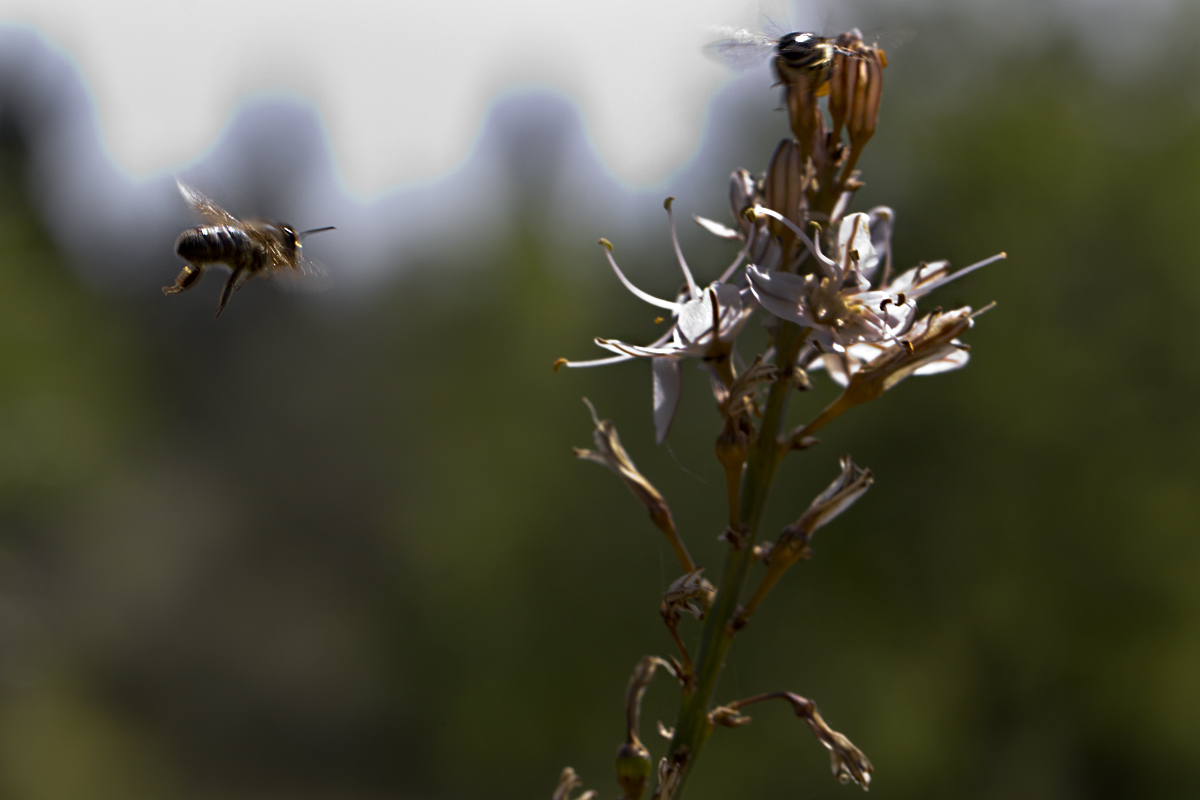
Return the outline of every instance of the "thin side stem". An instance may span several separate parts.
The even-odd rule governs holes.
[[[663,513],[652,513],[651,517],[655,523],[663,532],[671,546],[679,562],[684,573],[692,572],[697,568],[686,547],[679,536],[672,516],[668,510]]]

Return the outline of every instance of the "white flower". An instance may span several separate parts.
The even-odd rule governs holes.
[[[843,387],[848,385],[850,377],[897,345],[893,342],[860,342],[849,346],[840,351],[820,352],[807,346],[798,360],[805,369],[826,369],[834,381]],[[908,300],[914,300],[955,279],[1006,257],[1006,253],[1001,253],[952,273],[946,261],[923,264],[900,275],[886,287],[888,291]],[[939,344],[937,349],[926,352],[920,360],[920,364],[907,370],[904,377],[911,375],[931,375],[963,368],[969,361],[968,347],[956,339]],[[898,334],[902,339],[901,346],[907,350],[928,336],[931,324],[940,314],[935,312],[933,316],[927,316],[913,323],[908,329]],[[964,316],[969,320],[968,328],[973,325],[973,318],[988,309],[973,313],[968,308],[949,313],[948,317]]]
[[[928,317],[923,326],[916,320],[916,300],[943,285],[1007,256],[1002,253],[950,274],[948,261],[922,264],[890,280],[893,213],[888,207],[877,207],[868,214],[850,214],[840,221],[834,259],[823,255],[817,240],[812,239],[771,209],[756,207],[755,214],[779,219],[801,237],[818,263],[819,273],[802,276],[785,272],[765,271],[751,264],[746,270],[750,286],[761,305],[773,315],[811,329],[799,365],[826,368],[837,383],[846,386],[851,375],[885,351],[896,346],[911,349],[905,342],[925,336]],[[956,341],[946,343],[937,355],[922,359],[922,364],[904,374],[934,374],[966,365],[968,357],[965,346]],[[883,271],[874,289],[871,285],[882,264]]]
[[[729,358],[733,342],[754,310],[753,302],[746,304],[745,291],[725,283],[745,258],[749,243],[719,279],[703,289],[697,285],[682,253],[675,230],[671,208],[672,197],[665,202],[674,248],[687,285],[687,292],[675,301],[663,300],[638,289],[621,271],[612,254],[612,245],[605,239],[600,240],[610,265],[621,282],[637,297],[650,304],[670,311],[674,321],[667,333],[649,345],[635,345],[611,339],[595,338],[598,345],[617,354],[613,357],[588,361],[558,361],[555,366],[580,367],[600,366],[640,358],[651,358],[653,407],[657,442],[661,443],[666,436],[678,406],[682,384],[682,358],[699,358],[714,362]]]
[[[887,289],[872,289],[870,279],[878,269],[880,257],[872,240],[869,215],[861,213],[851,214],[841,221],[834,259],[823,254],[817,241],[810,239],[783,217],[768,209],[757,207],[756,213],[777,218],[790,227],[805,243],[818,262],[818,272],[803,276],[777,271],[764,271],[753,265],[747,267],[747,277],[755,297],[767,311],[780,318],[811,329],[809,340],[828,350],[839,352],[854,343],[892,341],[912,324],[916,312],[915,301]]]

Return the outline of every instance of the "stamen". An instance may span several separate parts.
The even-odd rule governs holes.
[[[712,339],[710,345],[715,346],[719,340],[720,324],[720,304],[715,289],[710,287],[708,293],[710,294],[712,307]]]
[[[664,202],[664,207],[668,214],[670,232],[674,248],[688,286],[691,299],[699,299],[700,291],[688,266],[682,252],[678,239],[673,217],[672,204],[675,197],[668,197]]]
[[[853,196],[853,192],[849,191],[845,191],[840,194],[837,203],[830,215],[830,225],[836,225],[848,206]]]
[[[627,345],[616,340],[609,340],[598,337],[594,341],[601,346],[610,349],[616,350],[625,355],[617,357],[623,360],[637,358],[638,354],[634,353],[629,350]]]
[[[920,296],[928,293],[945,284],[976,270],[989,265],[997,261],[1006,259],[1006,252],[1001,252],[993,256],[935,280],[926,286],[920,287],[913,290],[914,296]]]
[[[636,357],[632,355],[621,355],[612,357],[600,359],[581,361],[570,361],[561,358],[555,361],[554,366],[554,371],[557,372],[560,368],[564,366],[568,368],[586,368],[602,366],[634,360]]]
[[[730,267],[725,270],[720,276],[717,281],[719,283],[724,283],[729,279],[742,263],[747,256],[755,240],[757,233],[757,227],[751,227],[750,233],[746,238],[745,244]]]
[[[974,312],[970,316],[970,318],[973,319],[987,312],[996,307],[997,303],[998,302],[994,301]]]
[[[837,262],[827,258],[821,253],[819,246],[814,239],[810,239],[803,231],[791,221],[773,210],[757,204],[751,211],[756,215],[762,215],[770,217],[779,221],[792,231],[809,249],[817,258],[822,265],[829,267],[838,267]],[[836,274],[830,276],[836,277]]]
[[[624,286],[636,296],[649,304],[672,311],[676,315],[680,308],[679,304],[657,298],[639,289],[630,282],[619,268],[612,254],[612,244],[602,238],[599,243],[604,247],[607,260]]]
[[[851,259],[857,265],[859,258],[857,251],[851,247],[847,247],[843,267],[843,271],[848,273],[851,268]],[[847,240],[847,244],[854,241],[856,235],[861,224],[861,217],[855,219],[849,238]]]

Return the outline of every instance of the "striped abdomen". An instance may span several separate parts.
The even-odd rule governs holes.
[[[218,225],[207,225],[184,231],[178,238],[175,245],[175,251],[182,258],[194,264],[223,262],[232,267],[240,265],[249,266],[259,246],[240,228]]]

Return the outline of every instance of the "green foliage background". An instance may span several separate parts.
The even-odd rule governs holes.
[[[612,475],[570,457],[591,435],[582,394],[616,422],[634,459],[668,498],[694,555],[719,570],[723,484],[711,448],[717,422],[701,373],[689,370],[683,408],[666,447],[653,447],[646,365],[552,374],[553,358],[588,356],[593,334],[650,339],[653,314],[611,280],[593,239],[607,235],[636,281],[663,295],[676,283],[664,229],[544,231],[536,201],[503,238],[479,242],[473,263],[409,263],[371,297],[312,304],[253,283],[215,325],[208,292],[163,300],[156,271],[136,297],[93,294],[73,277],[31,211],[20,146],[7,143],[0,181],[0,796],[32,800],[123,798],[548,797],[561,766],[572,764],[603,797],[617,797],[610,761],[621,736],[621,695],[636,659],[671,649],[655,609],[675,569],[662,538]],[[969,42],[924,49],[919,39],[892,63],[880,130],[861,166],[868,184],[856,204],[896,207],[898,264],[946,256],[960,266],[1004,248],[1011,259],[942,291],[940,303],[1000,303],[969,335],[974,361],[964,372],[913,380],[826,430],[821,446],[793,457],[778,479],[767,530],[789,523],[833,476],[842,452],[876,471],[876,487],[816,540],[814,560],[796,567],[736,644],[719,698],[785,688],[808,696],[875,761],[873,795],[885,798],[1114,798],[1188,795],[1200,777],[1200,369],[1200,281],[1194,244],[1200,167],[1194,57],[1170,56],[1137,80],[1102,81],[1063,43],[972,63]],[[852,795],[829,777],[825,753],[785,708],[761,708],[750,727],[716,734],[688,791],[700,798]],[[784,126],[763,95],[728,163],[710,164],[712,192],[678,207],[723,218],[724,175],[739,165],[760,171]],[[733,252],[690,230],[683,246],[706,278]],[[667,682],[650,690],[643,733],[675,714]],[[954,21],[933,22],[923,41],[954,41]],[[794,403],[797,420],[818,410],[828,392]]]

